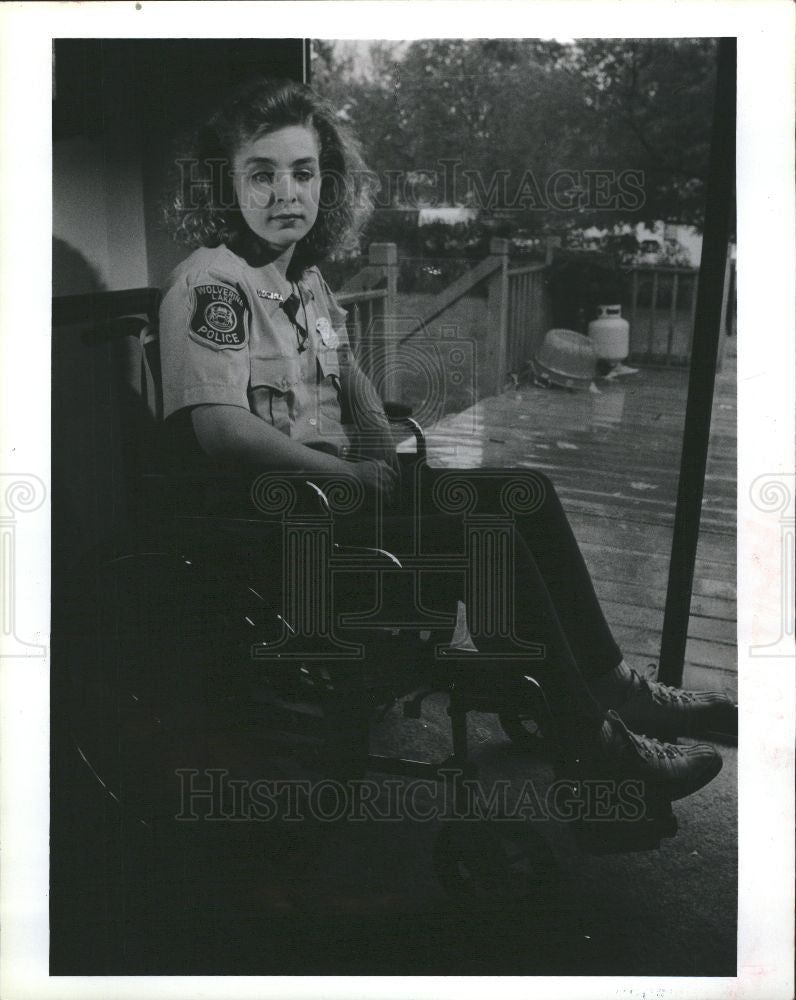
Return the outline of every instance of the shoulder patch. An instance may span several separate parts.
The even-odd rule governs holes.
[[[247,304],[244,298],[236,289],[222,284],[208,283],[195,285],[192,289],[193,305],[190,323],[190,336],[203,344],[215,349],[239,349],[245,346],[247,339],[246,320]]]

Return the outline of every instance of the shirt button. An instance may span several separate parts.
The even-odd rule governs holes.
[[[309,424],[313,426],[317,426],[317,419],[313,418],[309,418]]]

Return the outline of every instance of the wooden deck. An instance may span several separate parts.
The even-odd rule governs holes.
[[[466,467],[490,466],[539,468],[553,479],[568,513],[608,619],[628,662],[639,669],[658,660],[671,545],[688,377],[684,369],[641,369],[637,374],[598,383],[600,394],[524,385],[483,401],[463,412],[449,415],[428,430],[430,463],[434,465]],[[684,686],[719,688],[736,695],[736,358],[728,355],[718,376],[712,416],[711,441],[686,656]]]

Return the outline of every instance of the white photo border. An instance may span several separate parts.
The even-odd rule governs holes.
[[[50,323],[51,137],[51,44],[54,37],[271,37],[348,38],[477,37],[738,37],[738,240],[739,532],[738,645],[741,716],[739,740],[739,914],[737,979],[506,977],[493,981],[503,996],[585,997],[750,998],[777,1000],[793,995],[793,823],[794,657],[754,657],[751,650],[777,638],[784,587],[779,522],[754,504],[751,485],[762,475],[792,479],[794,447],[794,103],[794,8],[787,0],[656,2],[426,0],[400,0],[184,4],[143,0],[139,3],[6,3],[0,10],[0,116],[3,207],[0,219],[0,438],[4,473],[39,478],[45,491],[45,501],[28,515],[18,541],[18,618],[20,633],[41,646],[49,637]],[[48,977],[49,658],[33,654],[28,657],[0,657],[2,846],[0,993],[6,998],[213,997],[455,997],[481,995],[493,982],[484,977]]]

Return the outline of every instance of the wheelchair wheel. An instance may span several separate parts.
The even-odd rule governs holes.
[[[518,902],[535,899],[558,880],[558,866],[551,850],[543,838],[524,824],[517,826],[504,822],[462,822],[450,822],[442,826],[434,843],[433,860],[435,873],[446,892],[453,898],[464,903],[493,903]]]
[[[500,713],[498,717],[502,730],[516,748],[526,750],[541,750],[544,740],[543,732],[536,721],[531,716],[506,713]]]

